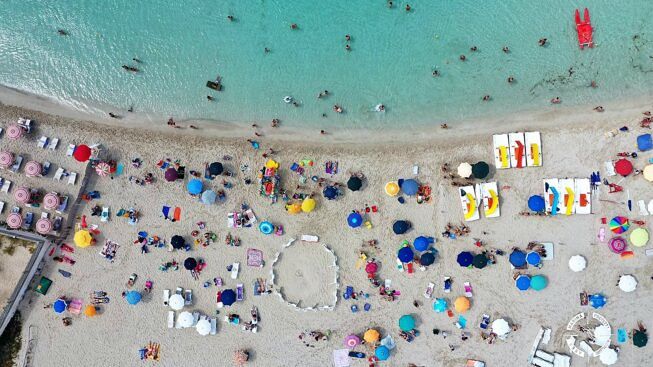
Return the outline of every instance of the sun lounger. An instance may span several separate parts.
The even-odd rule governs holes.
[[[558,184],[558,190],[560,194],[560,198],[559,202],[560,212],[568,216],[574,213],[576,195],[575,194],[575,180],[566,178],[567,179],[559,179]]]
[[[168,304],[170,296],[170,290],[168,289],[164,289],[163,292],[163,297],[162,295],[163,300],[163,304],[164,306],[168,306]]]
[[[1,136],[4,130],[3,128],[0,128],[0,136]]]
[[[49,172],[51,165],[51,163],[47,161],[46,161],[44,162],[43,162],[41,174],[39,174],[43,177],[47,176],[47,175]]]
[[[237,284],[236,289],[237,301],[243,301],[244,299],[244,289],[243,284]]]
[[[17,122],[18,125],[25,129],[26,133],[31,133],[32,124],[32,120],[23,118],[19,118]]]
[[[591,214],[592,210],[591,203],[591,186],[590,181],[587,177],[582,179],[575,179],[575,212],[578,214]]]
[[[479,325],[480,328],[483,329],[487,329],[490,323],[490,316],[486,314],[483,314],[482,316],[482,320]]]
[[[465,186],[459,188],[459,194],[465,221],[474,221],[480,219],[479,211],[477,203],[478,197],[477,199],[476,193],[473,186]]]
[[[22,226],[22,229],[25,230],[29,230],[31,227],[33,223],[34,219],[34,214],[31,212],[27,212],[24,219]]]
[[[210,335],[216,335],[217,333],[217,322],[216,318],[211,318],[210,320],[211,328]]]
[[[560,206],[559,201],[563,199],[560,197],[560,193],[558,189],[558,179],[543,179],[544,187],[545,211],[554,215],[558,213]]]
[[[318,236],[310,235],[302,235],[300,239],[301,241],[308,242],[318,242],[319,239]]]
[[[232,264],[231,277],[231,279],[237,279],[239,270],[239,263],[237,262]]]
[[[38,141],[37,146],[40,148],[45,148],[45,147],[48,142],[48,138],[45,136],[41,136]]]
[[[557,353],[554,353],[554,367],[569,367],[570,365],[570,358],[569,356]]]
[[[5,179],[2,184],[2,187],[0,188],[0,192],[7,193],[9,192],[11,187],[12,181],[7,180]]]
[[[646,202],[643,200],[638,200],[637,203],[639,211],[639,215],[642,216],[648,216],[649,214],[648,210],[647,209]]]
[[[68,185],[75,185],[76,181],[77,173],[73,172],[71,172],[68,178]]]
[[[54,180],[60,181],[65,171],[62,167],[59,167],[55,173],[53,179]]]
[[[63,218],[59,216],[55,218],[53,225],[53,230],[54,232],[58,232],[61,228],[63,222]]]
[[[192,327],[195,327],[200,318],[200,313],[197,311],[196,311],[192,313],[193,317],[193,322]]]
[[[42,212],[40,218],[43,219],[49,219],[49,213],[45,212]]]
[[[493,140],[495,160],[495,165],[497,169],[506,169],[511,167],[510,156],[510,150],[509,139],[507,134],[500,134],[496,135],[493,135]]]
[[[646,249],[645,251],[645,255],[648,256],[653,256],[653,249]]]
[[[181,296],[183,296],[183,288],[181,287],[177,287],[175,291],[175,294],[177,294]]]
[[[477,360],[467,360],[465,367],[484,367],[486,366],[485,363]]]
[[[486,218],[494,218],[500,216],[500,202],[499,200],[497,182],[491,182],[479,184],[483,203],[484,214]]]
[[[472,288],[470,282],[464,282],[464,284],[465,296],[469,298],[473,297]]]
[[[525,139],[526,153],[527,166],[532,167],[538,167],[542,166],[541,136],[539,132],[525,132],[524,135]]]
[[[20,155],[18,155],[15,159],[14,164],[10,169],[11,171],[15,173],[16,172],[20,169],[22,165],[23,157]]]
[[[544,331],[541,341],[541,343],[547,345],[550,340],[551,336],[551,329],[549,328],[545,328]]]
[[[53,138],[49,143],[47,146],[47,148],[54,151],[57,148],[59,140],[58,138]]]
[[[524,143],[525,141],[523,133],[512,133],[508,134],[510,149],[510,160],[512,168],[526,168],[526,147]]]
[[[69,157],[73,156],[73,154],[75,150],[76,146],[73,144],[69,144],[66,154],[66,156],[70,156]]]
[[[174,311],[169,311],[168,313],[167,322],[167,326],[168,328],[172,328],[174,327],[175,313]]]
[[[435,286],[436,285],[432,282],[429,282],[425,290],[424,295],[425,298],[430,299],[433,293]]]
[[[63,196],[60,201],[60,205],[57,207],[56,211],[58,214],[62,214],[67,208],[68,200],[69,200],[68,196]]]
[[[188,289],[189,290],[185,290],[184,297],[184,305],[187,306],[191,305],[192,303],[192,290]]]
[[[605,163],[604,161],[604,168],[605,172],[604,173],[606,177],[612,176],[616,176],[616,173],[614,167],[614,162],[610,161],[606,161]]]
[[[0,214],[2,213],[5,205],[5,202],[0,201]]]
[[[108,222],[109,218],[109,207],[103,207],[101,214],[101,222]]]

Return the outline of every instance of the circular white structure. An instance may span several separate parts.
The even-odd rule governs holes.
[[[612,365],[616,363],[618,359],[618,355],[616,351],[614,349],[608,348],[604,348],[599,355],[599,357],[600,361],[605,365]]]
[[[579,255],[575,255],[569,258],[569,268],[574,272],[578,272],[582,271],[586,268],[587,264],[586,260],[583,256]]]
[[[211,325],[209,321],[205,319],[200,319],[202,320],[199,320],[196,326],[196,330],[200,335],[205,336],[209,334],[211,330]]]
[[[622,275],[619,280],[618,285],[621,290],[628,293],[631,292],[635,291],[636,288],[638,283],[634,276],[630,275]]]
[[[184,306],[184,300],[182,296],[178,294],[174,294],[169,298],[169,302],[168,303],[171,309],[176,310],[176,311],[181,310]]]

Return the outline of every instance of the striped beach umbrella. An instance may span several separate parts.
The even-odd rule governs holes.
[[[613,252],[619,254],[625,251],[627,244],[625,239],[621,237],[617,236],[609,240],[608,245]]]
[[[41,164],[35,161],[30,161],[26,163],[25,168],[25,173],[27,176],[34,177],[40,175],[42,170]]]
[[[1,151],[0,154],[0,167],[6,168],[10,166],[14,163],[14,157],[13,153],[6,151]]]
[[[12,213],[7,216],[6,222],[9,227],[13,229],[17,229],[21,227],[23,220],[21,215],[17,213]]]
[[[109,173],[111,168],[109,164],[105,162],[100,162],[96,165],[95,169],[97,174],[102,177],[106,177]]]
[[[7,131],[7,135],[10,139],[15,140],[19,139],[23,135],[24,131],[21,127],[15,124],[12,124],[8,126]]]
[[[56,193],[51,192],[51,193],[46,194],[43,199],[43,205],[45,209],[50,210],[54,209],[58,207],[60,203],[60,200],[58,194]]]
[[[52,229],[53,225],[51,221],[49,219],[45,218],[40,218],[36,223],[36,231],[41,234],[45,234],[49,233]]]
[[[621,216],[617,216],[613,218],[612,218],[609,224],[611,231],[617,234],[620,234],[625,232],[629,229],[630,225],[629,220],[625,217]]]
[[[14,199],[19,203],[23,204],[29,202],[31,195],[28,189],[24,187],[20,187],[14,191]]]

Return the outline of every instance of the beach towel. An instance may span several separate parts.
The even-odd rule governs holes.
[[[334,365],[336,367],[349,367],[351,361],[349,355],[349,349],[342,349],[333,351]]]
[[[163,206],[162,209],[162,213],[165,219],[170,219],[169,215],[170,209],[171,208],[167,206]]]
[[[123,174],[124,169],[124,165],[121,163],[117,165],[115,173],[115,176],[119,176]]]
[[[247,265],[253,267],[262,267],[263,265],[263,253],[261,250],[249,248],[248,250],[247,248]]]
[[[173,219],[177,222],[179,222],[181,219],[181,208],[179,207],[175,207],[174,212]]]

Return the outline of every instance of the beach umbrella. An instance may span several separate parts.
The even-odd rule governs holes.
[[[463,178],[469,178],[472,174],[472,166],[468,163],[467,162],[463,162],[458,166],[457,171],[458,175]]]
[[[422,254],[420,258],[420,264],[424,266],[428,266],[433,264],[435,260],[435,255],[431,252],[427,252],[423,254]]]
[[[201,319],[197,322],[196,326],[196,330],[200,335],[205,336],[209,334],[211,330],[211,324],[209,320],[205,319]]]
[[[383,345],[376,347],[375,354],[376,358],[380,361],[384,361],[388,359],[390,356],[390,352],[389,348]]]
[[[407,246],[401,248],[398,252],[397,257],[401,262],[406,263],[412,262],[414,258],[414,254],[411,248]]]
[[[594,344],[600,345],[601,346],[610,341],[612,332],[610,326],[606,325],[598,325],[598,326],[594,328],[593,334],[594,338]]]
[[[529,265],[536,266],[540,264],[541,262],[541,257],[538,252],[532,251],[528,253],[526,257],[527,262]]]
[[[23,222],[22,216],[20,214],[16,213],[12,213],[7,216],[6,221],[7,225],[12,229],[16,229],[20,228]]]
[[[436,299],[433,305],[433,309],[438,313],[442,313],[446,311],[448,306],[447,303],[446,299],[442,298],[436,298]]]
[[[579,255],[575,255],[569,258],[569,268],[574,272],[579,272],[585,269],[587,264],[586,260],[583,256]]]
[[[521,291],[525,291],[529,289],[531,285],[531,280],[529,276],[527,275],[521,274],[523,275],[519,275],[515,281],[515,284],[517,288]]]
[[[489,166],[486,162],[482,161],[480,161],[472,165],[472,175],[476,178],[478,179],[482,179],[488,176],[489,172]]]
[[[590,303],[593,308],[598,309],[602,308],[607,302],[607,301],[606,297],[601,294],[593,294],[588,297]]]
[[[600,352],[599,357],[600,361],[605,365],[611,365],[615,364],[618,360],[618,356],[617,352],[613,349],[609,348],[605,348]]]
[[[196,268],[197,266],[197,261],[196,259],[192,257],[189,257],[185,259],[184,264],[184,268],[187,270],[192,270]]]
[[[620,234],[625,232],[629,229],[630,225],[629,220],[625,217],[621,216],[617,216],[613,218],[612,218],[609,224],[611,231],[617,234]]]
[[[12,124],[7,127],[7,136],[12,140],[16,140],[23,136],[24,131],[21,127],[15,124]]]
[[[626,240],[619,236],[618,236],[611,238],[608,243],[608,245],[613,252],[619,254],[623,253],[625,250],[627,246]]]
[[[476,255],[475,255],[472,261],[472,265],[476,268],[480,269],[484,268],[487,264],[488,262],[488,258],[483,254],[478,254]]]
[[[164,174],[164,177],[167,182],[172,182],[177,180],[178,178],[178,173],[176,169],[171,167],[167,169]]]
[[[375,262],[368,262],[366,265],[365,269],[366,273],[371,274],[373,274],[377,272],[378,270],[378,264]]]
[[[398,220],[394,222],[393,227],[393,232],[398,235],[406,233],[410,228],[410,222],[403,220]]]
[[[73,156],[76,160],[80,162],[84,162],[88,161],[91,155],[91,150],[89,146],[85,145],[80,145],[76,147],[74,151]]]
[[[333,200],[337,198],[338,194],[338,190],[336,187],[332,186],[326,186],[324,190],[323,191],[323,196],[329,200]]]
[[[545,201],[543,197],[539,195],[532,195],[528,200],[528,205],[529,209],[535,212],[542,212],[545,208]]]
[[[206,205],[214,204],[217,198],[217,194],[213,191],[211,190],[207,190],[202,193],[200,200],[203,204],[208,204]]]
[[[301,205],[301,210],[306,213],[310,213],[311,212],[315,209],[316,205],[316,201],[312,198],[307,198],[305,199],[304,199]]]
[[[630,235],[630,241],[634,246],[638,247],[642,247],[646,245],[649,239],[649,234],[647,230],[647,229],[641,227],[633,230]]]
[[[249,360],[249,353],[245,350],[238,350],[234,352],[233,356],[233,360],[236,366],[242,366],[246,364]]]
[[[267,159],[269,160],[265,163],[265,167],[269,169],[278,169],[279,167],[279,163],[271,159]]]
[[[510,254],[509,259],[510,263],[515,267],[518,268],[524,266],[526,263],[526,255],[525,253],[521,251],[516,249]]]
[[[398,323],[399,324],[399,328],[403,331],[410,331],[414,329],[415,327],[415,320],[413,316],[409,314],[408,314],[401,316]]]
[[[401,186],[401,190],[407,195],[411,196],[416,194],[419,188],[419,184],[416,180],[412,179],[407,179],[402,182]]]
[[[183,328],[187,328],[192,326],[194,322],[194,318],[192,314],[188,311],[184,311],[179,314],[177,321],[178,325]]]
[[[649,181],[653,181],[653,164],[650,164],[644,167],[643,174],[644,178]]]
[[[458,264],[462,267],[467,267],[471,265],[472,265],[474,257],[472,253],[467,251],[463,251],[458,254],[457,259]]]
[[[187,188],[188,192],[192,195],[197,195],[201,193],[203,188],[203,185],[201,180],[197,179],[192,179],[187,183]]]
[[[49,210],[57,208],[59,206],[60,202],[58,194],[54,193],[48,193],[44,196],[43,200],[43,204],[44,208]]]
[[[177,235],[173,235],[170,242],[174,249],[181,249],[184,247],[185,243],[185,242],[182,236]]]
[[[642,134],[637,137],[637,145],[639,150],[642,151],[647,151],[653,149],[653,138],[651,134],[647,134]]]
[[[493,321],[491,327],[493,332],[499,336],[503,336],[509,333],[511,330],[509,323],[504,319],[498,319]]]
[[[183,296],[179,294],[174,294],[169,298],[168,303],[171,309],[177,311],[183,309],[185,302]]]
[[[89,231],[85,230],[80,230],[75,233],[74,237],[74,241],[77,247],[81,248],[85,248],[91,245],[93,239]]]
[[[132,290],[132,291],[127,292],[125,296],[126,301],[131,305],[135,305],[139,303],[141,301],[142,297],[141,293]]]
[[[231,289],[225,289],[221,294],[221,301],[225,306],[229,306],[233,304],[236,300],[236,293]]]
[[[208,168],[210,175],[215,176],[222,174],[224,168],[221,162],[214,162],[210,164]]]
[[[456,299],[454,303],[454,307],[457,313],[463,313],[470,309],[470,300],[466,297],[461,296]]]
[[[623,275],[619,278],[618,284],[619,288],[623,291],[626,292],[631,292],[635,291],[636,288],[638,283],[635,277],[631,275]]]
[[[531,278],[531,288],[536,291],[540,291],[546,288],[548,284],[548,282],[547,278],[542,275],[536,275]]]
[[[300,213],[302,211],[301,209],[302,205],[299,203],[294,203],[286,205],[286,210],[288,213],[293,215],[296,214]]]
[[[420,252],[426,251],[429,247],[434,241],[433,237],[418,236],[413,243],[414,249]]]
[[[356,335],[355,334],[351,334],[344,338],[344,345],[350,349],[352,349],[359,345],[361,342],[360,338]]]
[[[109,164],[105,162],[100,162],[96,165],[95,169],[97,174],[102,177],[107,177],[110,172],[111,168]]]
[[[646,333],[640,330],[635,330],[633,334],[633,344],[638,347],[643,347],[647,345],[648,337]]]
[[[7,168],[10,166],[14,163],[14,156],[11,152],[5,151],[1,151],[0,154],[0,167]]]
[[[387,195],[391,196],[395,196],[398,194],[400,189],[398,184],[395,182],[387,182],[385,186],[385,191]]]
[[[27,162],[24,169],[26,176],[30,177],[34,177],[40,175],[42,170],[42,168],[41,164],[35,161],[30,161],[28,162]]]
[[[97,315],[97,311],[94,305],[87,305],[84,310],[84,315],[88,317],[93,317]]]
[[[348,224],[351,228],[356,228],[361,226],[363,221],[362,217],[359,213],[353,212],[348,216],[347,220]]]
[[[347,187],[352,191],[357,191],[361,189],[362,185],[362,181],[359,177],[353,176],[351,176],[348,181],[347,183]]]
[[[66,310],[68,306],[67,302],[63,299],[57,299],[52,306],[55,313],[60,314],[66,311]]]
[[[267,235],[268,235],[274,232],[274,225],[271,223],[267,221],[264,221],[259,224],[259,231],[264,234]]]
[[[31,195],[30,190],[24,187],[18,187],[14,192],[14,199],[19,203],[24,204],[29,202],[31,198]]]
[[[370,344],[377,342],[380,338],[380,334],[377,330],[373,329],[368,329],[364,334],[363,339],[368,343],[372,343]]]
[[[616,173],[617,173],[622,176],[627,176],[633,171],[633,167],[632,163],[628,160],[624,158],[620,158],[622,159],[617,160],[614,165]]]
[[[36,231],[40,234],[45,234],[49,233],[52,229],[53,228],[53,224],[49,219],[45,218],[40,218],[36,223],[35,227]]]

